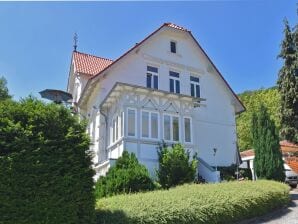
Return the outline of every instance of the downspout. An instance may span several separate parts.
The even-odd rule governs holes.
[[[105,135],[104,146],[105,152],[108,154],[107,152],[107,143],[108,129],[108,122],[107,115],[103,113],[103,112],[100,108],[99,110],[100,114],[104,117],[105,121],[105,130],[106,128],[105,132],[106,131]],[[108,156],[107,154],[107,158]]]

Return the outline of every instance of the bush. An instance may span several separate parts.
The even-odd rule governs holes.
[[[149,173],[145,166],[140,164],[139,163],[134,153],[129,154],[127,151],[124,151],[122,155],[116,162],[115,166],[110,169],[105,177],[100,177],[96,184],[96,188],[95,193],[97,198],[123,193],[139,192],[140,191],[152,190],[154,186],[153,182],[150,178]]]
[[[185,183],[193,182],[195,177],[198,162],[194,155],[192,162],[190,159],[190,155],[189,151],[185,151],[181,144],[176,144],[171,148],[170,148],[163,144],[160,148],[158,152],[159,162],[159,168],[157,171],[157,175],[159,182],[163,188],[168,188],[179,185]]]
[[[289,202],[289,187],[284,184],[272,181],[262,180],[253,182],[249,181],[235,182],[229,182],[218,184],[211,184],[199,185],[193,184],[180,186],[166,190],[157,191],[127,195],[121,195],[103,199],[97,201],[97,206],[98,224],[127,224],[136,223],[153,224],[157,223],[164,224],[173,224],[177,223],[182,224],[202,224],[215,223],[220,224],[233,223],[244,219],[258,216],[266,213],[274,209],[287,205]]]
[[[93,186],[93,178],[94,173],[91,167],[91,158],[86,152],[89,147],[89,140],[85,132],[85,126],[79,123],[77,119],[65,108],[61,105],[45,104],[37,100],[29,98],[20,102],[10,102],[4,101],[0,103],[0,223],[11,224],[29,224],[84,223],[94,223],[95,219],[95,202]]]

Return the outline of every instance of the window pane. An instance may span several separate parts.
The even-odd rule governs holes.
[[[149,137],[149,112],[142,112],[142,137]]]
[[[135,114],[135,110],[128,110],[128,125],[127,123],[128,127],[128,136],[135,136],[135,116],[136,118]]]
[[[113,123],[113,129],[112,127],[113,135],[113,139],[112,139],[114,143],[116,139],[115,128],[116,130],[116,121],[114,118]]]
[[[185,142],[191,142],[191,130],[190,119],[188,118],[184,118],[184,122],[185,138]]]
[[[156,113],[151,113],[151,138],[158,138],[158,114]]]
[[[179,118],[177,117],[173,117],[172,123],[173,135],[173,141],[179,141]]]
[[[170,43],[171,51],[172,53],[176,53],[176,43],[172,41]]]
[[[198,77],[190,76],[190,81],[196,82],[199,83],[199,78]]]
[[[156,75],[153,76],[154,80],[154,88],[157,89],[158,89],[158,76]]]
[[[116,135],[115,140],[118,140],[118,126],[119,122],[118,115],[115,120],[115,137]]]
[[[193,96],[195,96],[194,93],[195,95],[194,88],[194,84],[191,84],[191,96],[195,97]]]
[[[179,73],[171,71],[169,73],[170,76],[174,77],[179,78]]]
[[[174,80],[172,79],[170,79],[170,92],[174,92]]]
[[[171,140],[170,133],[171,129],[170,131],[170,116],[166,115],[164,115],[164,139],[167,140]]]
[[[151,88],[151,83],[152,75],[149,73],[147,73],[147,88]]]
[[[196,85],[196,97],[200,97],[200,86],[198,85]]]
[[[176,84],[176,93],[180,93],[180,81],[179,80],[175,80]]]
[[[158,73],[158,68],[150,66],[147,66],[147,71],[154,72],[154,73]]]

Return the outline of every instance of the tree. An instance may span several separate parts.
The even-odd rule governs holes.
[[[253,142],[253,147],[255,151],[254,168],[257,178],[262,179],[267,179],[280,181],[284,181],[285,177],[282,156],[280,149],[279,143],[279,139],[274,122],[270,118],[266,107],[262,104],[259,108],[257,112],[253,114],[252,119],[252,128],[251,130]]]
[[[13,224],[20,224],[24,223],[37,224],[75,223],[79,224],[94,223],[95,213],[95,201],[93,185],[93,178],[94,172],[91,166],[91,157],[89,153],[89,139],[85,131],[85,125],[79,123],[77,118],[72,115],[69,110],[61,105],[47,104],[32,98],[28,98],[19,102],[5,101],[0,102],[0,215],[0,223]]]
[[[188,183],[194,181],[195,176],[198,162],[195,155],[190,162],[190,155],[189,151],[185,151],[183,146],[180,144],[174,144],[173,147],[168,147],[164,144],[162,144],[158,152],[159,162],[159,168],[157,171],[157,175],[159,182],[163,188],[168,188],[185,183]]]
[[[253,113],[257,111],[261,104],[265,105],[267,109],[271,119],[273,120],[275,124],[278,129],[280,128],[280,120],[279,113],[280,95],[278,91],[277,87],[271,87],[273,88],[255,90],[253,91],[246,91],[238,95],[240,99],[246,107],[246,111],[241,113],[242,114],[237,115],[237,128],[238,142],[240,150],[241,151],[253,148],[252,147],[251,122]]]
[[[96,184],[96,188],[95,192],[96,194],[96,198],[100,198],[114,195],[122,193],[130,193],[135,192],[152,190],[154,186],[153,182],[150,178],[149,173],[145,166],[139,163],[134,153],[129,153],[125,150],[120,158],[117,159],[115,166],[111,167],[106,176],[100,177]]]
[[[7,86],[7,82],[5,78],[4,77],[0,77],[0,101],[2,100],[9,99],[12,97],[9,94],[9,92]]]
[[[284,39],[282,43],[281,51],[279,57],[284,60],[284,64],[280,71],[277,83],[281,98],[280,101],[281,106],[280,108],[281,126],[280,135],[282,139],[285,139],[291,142],[298,143],[298,59],[297,26],[295,31],[293,34],[287,20],[285,20]]]

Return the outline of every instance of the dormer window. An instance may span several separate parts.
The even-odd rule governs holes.
[[[176,42],[175,41],[171,41],[170,44],[170,48],[172,53],[176,53]]]

